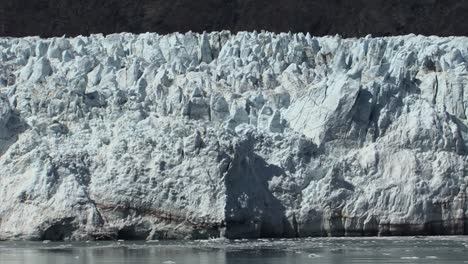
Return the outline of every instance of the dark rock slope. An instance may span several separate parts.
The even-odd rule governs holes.
[[[308,0],[207,0],[200,1],[186,0],[49,0],[0,0],[0,36],[17,36],[40,35],[44,37],[67,35],[87,35],[91,33],[138,32],[154,32],[165,33],[177,31],[211,31],[225,29],[233,31],[245,30],[249,31],[254,30],[309,32],[314,35],[340,34],[344,36],[361,36],[369,34],[380,35],[395,35],[412,33],[428,35],[468,35],[466,24],[468,9],[468,1],[462,0]]]

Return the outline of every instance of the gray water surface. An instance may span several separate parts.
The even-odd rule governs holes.
[[[201,263],[242,264],[279,263],[283,264],[304,263],[420,263],[468,263],[468,237],[395,237],[391,238],[323,238],[264,240],[218,240],[196,241],[154,241],[148,242],[140,241],[64,243],[52,242],[47,243],[39,242],[0,242],[0,264],[51,264],[56,263],[67,264],[122,263],[156,264]]]

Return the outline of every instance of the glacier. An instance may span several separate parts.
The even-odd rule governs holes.
[[[300,33],[238,32],[221,31],[208,33],[134,34],[128,33],[42,39],[38,37],[0,38],[0,240],[197,239],[216,237],[237,238],[328,236],[459,235],[468,233],[466,189],[467,177],[468,109],[467,76],[468,38],[409,35],[390,37],[343,38],[339,36],[316,37]]]

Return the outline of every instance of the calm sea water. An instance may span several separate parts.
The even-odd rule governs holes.
[[[213,240],[203,241],[143,242],[124,241],[118,242],[62,243],[52,242],[48,243],[36,242],[0,242],[0,264],[51,264],[58,263],[62,264],[127,263],[175,264],[180,263],[258,264],[277,263],[285,264],[302,263],[406,263],[468,263],[468,237],[408,237],[404,238],[394,237],[392,238],[321,238],[299,239],[265,240]]]

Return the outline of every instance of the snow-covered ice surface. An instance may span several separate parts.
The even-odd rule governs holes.
[[[114,238],[125,239],[209,238],[214,237],[242,238],[311,236],[414,235],[467,234],[466,176],[468,132],[466,110],[468,106],[467,77],[468,37],[442,38],[410,35],[401,37],[348,39],[293,34],[213,32],[209,34],[120,34],[70,38],[0,38],[0,239],[81,240]]]

